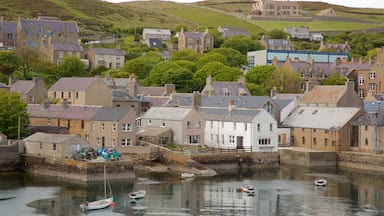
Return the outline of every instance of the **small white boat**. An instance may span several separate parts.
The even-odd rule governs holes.
[[[84,211],[95,210],[102,209],[106,208],[110,206],[113,206],[113,197],[109,197],[111,198],[108,198],[91,202],[87,202],[80,204],[81,209]]]
[[[318,186],[326,186],[327,184],[327,180],[325,179],[315,179],[314,182],[315,185]]]
[[[194,178],[195,174],[194,176],[194,173],[181,173],[180,177],[183,178]]]
[[[145,197],[146,193],[146,191],[144,190],[141,190],[137,191],[129,193],[129,197],[132,199],[141,199]]]
[[[244,184],[241,188],[241,192],[251,193],[255,193],[255,187],[251,185],[247,184]]]

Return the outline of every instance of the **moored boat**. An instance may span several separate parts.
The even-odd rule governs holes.
[[[251,193],[255,193],[255,187],[251,185],[247,184],[244,184],[241,188],[241,192]]]
[[[194,176],[194,173],[181,173],[180,177],[184,179],[187,178],[194,178],[195,174]]]
[[[146,193],[146,191],[144,190],[137,190],[139,191],[132,192],[128,194],[131,199],[141,199],[145,197]]]
[[[325,179],[315,179],[314,182],[315,185],[318,186],[326,186],[327,184],[327,180]]]

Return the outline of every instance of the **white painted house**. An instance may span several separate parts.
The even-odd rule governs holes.
[[[205,123],[204,139],[207,146],[223,149],[243,149],[248,152],[274,152],[278,151],[277,121],[264,109],[238,109],[230,107],[226,108],[200,108],[199,111],[203,116]]]

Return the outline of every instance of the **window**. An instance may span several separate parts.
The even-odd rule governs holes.
[[[136,118],[136,123],[137,127],[141,127],[141,119],[139,117],[137,120]]]
[[[369,83],[369,90],[371,91],[375,91],[376,89],[376,83]]]
[[[165,121],[162,121],[161,123],[161,127],[166,127],[166,125]]]
[[[236,130],[236,122],[234,122],[233,125],[233,130]]]
[[[196,124],[196,128],[200,128],[201,126],[201,122],[199,120]]]
[[[77,91],[75,94],[75,98],[78,99],[79,97],[79,93]]]
[[[328,144],[328,138],[325,138],[324,141],[324,146],[327,146]]]
[[[148,120],[148,125],[151,125],[152,123],[152,121],[150,120]]]
[[[369,144],[368,139],[369,138],[365,138],[365,145],[368,145]]]
[[[131,139],[122,139],[122,144],[120,145],[125,146],[130,146],[131,144]]]
[[[70,100],[71,96],[71,92],[68,92],[68,97]]]
[[[105,124],[103,123],[101,123],[101,131],[104,131],[105,129]]]
[[[131,124],[127,123],[123,123],[122,126],[122,132],[131,132],[132,128],[131,129]]]
[[[368,127],[369,126],[365,125],[365,131],[368,131]]]
[[[51,123],[51,119],[49,118],[46,120],[48,121],[48,125],[52,124]]]
[[[358,95],[360,98],[364,98],[364,89],[358,89]]]
[[[247,123],[244,123],[244,131],[247,131]]]
[[[189,121],[187,121],[187,128],[190,129],[191,127],[191,122]]]
[[[199,143],[199,138],[201,138],[197,135],[191,135],[193,136],[189,136],[189,143],[194,144]]]
[[[81,120],[81,129],[84,129],[85,125],[85,124],[84,120]]]
[[[100,138],[98,137],[97,136],[96,141],[97,146],[101,145],[100,144]]]
[[[273,131],[273,125],[274,124],[270,123],[270,131]]]
[[[211,119],[210,124],[211,128],[213,128],[213,121]]]
[[[38,148],[43,149],[43,145],[40,141],[39,146],[40,147]]]
[[[29,98],[30,103],[31,102],[34,102],[34,96],[32,94]]]
[[[375,79],[376,77],[376,75],[375,71],[370,71],[369,74],[369,79]]]
[[[258,123],[257,126],[257,131],[260,132],[260,123]]]
[[[316,138],[313,138],[313,145],[316,145],[317,143],[317,142]]]
[[[235,143],[235,139],[233,135],[229,135],[229,143]]]
[[[53,95],[54,98],[56,98],[56,94],[58,93],[54,92]]]
[[[112,123],[112,132],[116,132],[117,128],[117,123],[113,122],[115,123]]]
[[[302,137],[302,143],[304,146],[305,142],[305,137]]]
[[[224,139],[224,135],[222,135],[222,144],[224,144],[225,140]]]
[[[116,139],[114,137],[112,140],[112,145],[113,147],[116,146]]]
[[[359,85],[364,85],[365,81],[365,80],[364,76],[360,75],[358,78],[358,81]]]

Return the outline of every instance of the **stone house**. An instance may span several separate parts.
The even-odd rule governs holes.
[[[331,8],[327,8],[327,9],[322,10],[316,15],[319,16],[333,17],[337,16],[337,14],[335,10]]]
[[[48,98],[50,99],[57,100],[61,103],[65,103],[80,106],[91,105],[107,107],[112,107],[112,91],[104,82],[101,78],[97,77],[61,77],[48,91]]]
[[[263,16],[302,16],[302,12],[303,10],[301,5],[296,1],[288,1],[290,0],[285,1],[263,0],[254,0],[254,2],[252,5],[252,15]]]
[[[86,60],[85,62],[84,55],[84,50],[80,43],[75,43],[68,44],[60,43],[52,43],[52,39],[50,38],[49,37],[48,42],[49,43],[44,43],[44,41],[41,42],[43,42],[40,47],[40,48],[48,57],[50,61],[56,63],[56,65],[60,65],[62,60],[65,56],[74,56],[80,59],[84,62],[86,63],[86,67],[88,67],[88,64]]]
[[[90,64],[90,68],[93,69],[97,68],[100,66],[104,66],[107,68],[111,68],[115,69],[123,67],[125,63],[125,51],[118,48],[114,49],[108,48],[94,48],[92,44],[91,43],[88,51],[87,54],[87,60],[88,58]]]
[[[39,47],[42,41],[44,41],[44,43],[48,43],[48,39],[50,39],[52,44],[78,44],[80,39],[79,33],[79,29],[76,22],[72,21],[64,21],[57,19],[45,19],[44,17],[40,17],[37,19],[23,19],[19,17],[17,24],[17,46],[24,46]]]
[[[247,88],[246,85],[245,77],[241,77],[238,81],[239,82],[231,82],[213,81],[213,80],[210,74],[206,79],[206,83],[205,86],[201,92],[204,96],[250,96],[251,94]]]
[[[6,49],[10,48],[14,48],[16,47],[17,35],[17,22],[11,21],[6,21],[1,18],[0,19],[0,48],[6,48]]]
[[[277,122],[265,109],[242,109],[234,108],[234,100],[232,100],[228,108],[199,108],[198,110],[204,118],[205,124],[205,144],[208,146],[223,149],[239,149],[248,152],[275,152],[278,150],[277,135]]]
[[[265,48],[266,47],[267,50],[294,50],[293,46],[290,41],[291,40],[285,39],[267,39],[263,36],[261,40],[262,46],[263,44]]]
[[[320,43],[319,51],[323,50],[324,49],[330,49],[335,51],[336,52],[345,53],[349,53],[351,50],[351,48],[347,41],[344,43],[337,44],[335,43],[326,43],[322,40]]]
[[[105,148],[111,147],[116,149],[119,152],[124,153],[127,147],[136,145],[136,110],[129,108],[122,107],[120,108],[102,108],[98,110],[95,114],[90,120],[91,127],[89,133],[89,142],[91,147],[96,148],[102,147]]]
[[[75,135],[65,134],[54,134],[42,133],[38,132],[24,139],[25,153],[30,155],[39,156],[50,158],[68,158],[72,156],[72,154],[77,152],[83,147],[88,146],[87,141]]]
[[[283,121],[282,126],[291,128],[291,146],[315,150],[334,151],[345,151],[350,149],[352,137],[356,135],[351,130],[350,123],[361,115],[361,108],[355,107],[338,107],[328,106],[330,107],[322,106],[309,106],[301,105],[295,110]]]
[[[36,103],[40,103],[44,101],[47,97],[47,89],[45,86],[44,79],[40,77],[34,77],[33,80],[19,80],[12,78],[9,79],[10,92],[15,92],[19,93],[23,101],[33,104]]]
[[[197,52],[198,53],[203,53],[207,51],[212,50],[214,47],[214,39],[212,35],[208,33],[208,29],[207,28],[205,32],[184,32],[184,29],[182,28],[178,35],[178,50],[187,49],[191,49]]]
[[[171,129],[173,136],[171,140],[163,140],[161,144],[170,143],[182,145],[200,145],[204,144],[204,120],[199,112],[195,108],[167,107],[155,107],[153,106],[145,113],[140,117],[140,127],[137,131],[146,130],[148,127],[155,128]],[[167,133],[164,129],[163,133]],[[145,137],[141,138],[145,140]]]
[[[223,26],[219,26],[217,29],[219,33],[221,33],[224,38],[229,38],[238,35],[242,35],[247,37],[251,37],[249,31],[247,29],[238,27],[231,27]]]
[[[151,38],[161,39],[162,40],[169,41],[171,38],[171,31],[168,29],[158,29],[148,28],[144,28],[142,33],[142,37],[144,41],[145,41]]]
[[[44,104],[44,103],[40,105],[36,104],[28,104],[27,108],[29,116],[30,122],[30,127],[42,128],[46,127],[59,128],[65,129],[70,134],[77,135],[89,141],[90,122],[92,118],[101,108],[100,106],[75,106],[64,104],[52,105],[54,104]]]
[[[295,26],[291,27],[285,27],[284,30],[286,33],[290,34],[292,39],[310,40],[311,39],[311,35],[307,27],[301,27],[303,26],[297,27],[298,26]]]

